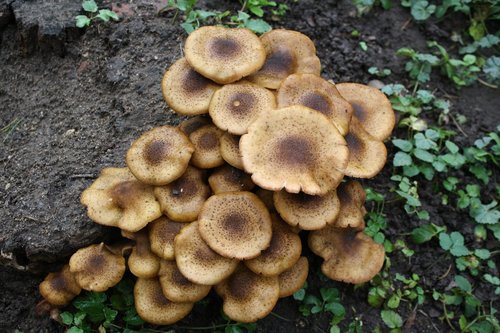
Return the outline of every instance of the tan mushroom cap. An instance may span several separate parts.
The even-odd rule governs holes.
[[[200,128],[207,125],[211,125],[212,123],[211,118],[207,116],[203,115],[199,116],[191,117],[183,121],[179,124],[179,129],[188,136],[195,131]]]
[[[232,134],[241,135],[246,133],[249,125],[261,115],[267,113],[276,108],[276,100],[274,94],[265,88],[259,86],[248,82],[239,82],[226,85],[215,93],[210,103],[209,112],[214,124],[219,128]]]
[[[212,286],[208,285],[203,285],[194,283],[188,280],[180,271],[177,266],[175,261],[161,260],[161,267],[159,273],[159,279],[163,292],[166,298],[174,302],[196,302],[204,298],[209,292]]]
[[[156,277],[160,268],[160,258],[154,254],[151,250],[148,233],[148,231],[144,229],[134,235],[136,243],[128,259],[128,267],[132,274],[137,277],[144,278],[151,278]]]
[[[149,279],[138,278],[134,287],[134,301],[136,310],[139,316],[146,322],[157,325],[170,325],[180,320],[189,314],[193,307],[194,303],[187,303],[189,302],[180,303],[170,302],[164,295],[160,283],[157,278]]]
[[[390,102],[386,96],[380,90],[366,85],[354,83],[341,83],[336,85],[339,92],[352,106],[354,110],[353,114],[360,122],[366,132],[376,139],[382,141],[390,136],[395,125],[395,115]]]
[[[274,204],[276,209],[285,221],[292,226],[296,226],[303,230],[315,230],[320,229],[329,224],[333,223],[339,214],[340,208],[340,202],[334,189],[321,196],[314,196],[306,194],[302,192],[295,194],[284,191],[274,192]]]
[[[194,167],[189,166],[183,175],[168,185],[156,187],[153,192],[160,204],[163,213],[173,220],[179,222],[191,222],[196,220],[203,204],[210,195],[210,187],[206,184],[204,179],[205,175],[203,171]]]
[[[117,284],[122,278],[126,268],[124,257],[113,253],[108,249],[104,243],[92,245],[85,248],[80,249],[71,256],[69,263],[70,270],[79,286],[83,289],[98,292],[103,292]]]
[[[240,138],[240,149],[245,171],[251,173],[254,183],[265,189],[277,191],[283,189],[292,193],[304,192],[313,195],[322,195],[335,188],[343,178],[343,171],[347,164],[349,154],[345,140],[332,123],[324,115],[306,107],[297,105],[276,110],[264,117],[259,118],[249,128],[249,132]]]
[[[223,298],[223,312],[231,319],[236,321],[245,323],[254,322],[267,316],[272,310],[276,304],[279,298],[279,284],[277,276],[264,276],[256,274],[243,265],[240,265],[234,274],[219,284],[215,286],[216,293]]]
[[[367,282],[375,276],[381,269],[383,265],[385,253],[383,245],[375,243],[369,236],[360,231],[350,228],[337,228],[333,226],[328,226],[323,229],[311,232],[309,235],[309,246],[314,253],[320,256],[325,260],[322,265],[322,272],[327,276],[333,280],[356,284]]]
[[[371,178],[378,174],[383,168],[387,159],[387,150],[383,142],[374,138],[363,129],[356,117],[353,117],[349,130],[349,131],[345,137],[349,150],[349,161],[345,171],[345,175],[356,178]]]
[[[199,231],[201,236],[205,241],[213,250],[221,255],[229,258],[246,259],[250,259],[259,255],[261,251],[267,248],[271,242],[272,232],[272,226],[270,214],[262,201],[254,194],[250,192],[227,192],[211,196],[205,203],[199,216]]]
[[[243,169],[243,164],[239,148],[239,144],[240,136],[233,135],[227,132],[222,135],[220,139],[220,152],[222,157],[226,162],[235,167],[239,169]]]
[[[337,128],[341,134],[345,136],[349,129],[349,124],[353,111],[352,107],[340,94],[333,83],[331,83],[316,75],[310,74],[295,74],[289,76],[283,81],[278,90],[277,100],[279,108],[295,105],[302,105],[308,107],[324,114]]]
[[[295,31],[280,29],[275,29],[264,34],[260,37],[266,51],[266,60],[262,68],[256,73],[251,75],[247,79],[266,88],[277,89],[283,80],[290,75],[296,73],[307,73],[319,76],[321,69],[320,61],[316,54],[316,49],[313,42],[305,35],[299,32]]]
[[[90,219],[99,224],[110,226],[116,226],[122,229],[132,232],[138,231],[150,222],[161,216],[160,206],[154,196],[152,187],[143,183],[139,182],[127,168],[105,168],[91,186],[82,193],[80,201],[83,205],[87,207],[87,213]]]
[[[174,242],[175,252],[175,257],[177,265],[182,274],[189,280],[195,283],[207,285],[213,285],[218,283],[233,273],[238,264],[238,260],[226,258],[218,254],[209,247],[202,238],[198,230],[198,222],[193,222],[186,226],[181,231],[176,237]]]
[[[178,114],[187,115],[197,115],[207,113],[210,101],[215,91],[221,87],[219,85],[196,72],[189,64],[185,58],[181,58],[174,63],[165,73],[162,80],[161,85],[163,96],[168,105]]]
[[[171,126],[162,126],[150,130],[141,135],[137,140],[133,142],[126,155],[126,162],[132,173],[142,182],[153,185],[165,185],[180,177],[184,172],[188,165],[194,150],[193,146],[186,135],[178,128]]]
[[[187,224],[173,221],[164,216],[163,216],[148,225],[149,231],[149,238],[151,246],[151,251],[159,257],[163,259],[170,260],[175,260],[174,251],[174,240],[177,235],[180,231]]]
[[[213,125],[208,125],[200,128],[190,134],[189,138],[194,146],[195,150],[190,163],[197,167],[205,169],[218,167],[224,163],[224,160],[221,155],[220,150],[220,139],[224,132],[215,126]]]
[[[219,26],[206,26],[198,29],[190,34],[185,43],[184,51],[186,59],[189,63],[197,72],[214,81],[221,84],[227,84],[238,80],[243,77],[253,73],[262,67],[266,58],[264,47],[258,37],[254,33],[247,29],[241,28],[233,28],[231,29]]]
[[[334,224],[335,227],[341,228],[345,228],[349,227],[358,230],[363,230],[365,226],[364,217],[366,210],[364,206],[366,197],[365,192],[361,184],[357,181],[349,181],[341,184],[337,189],[337,195],[340,201],[340,212],[337,219]]]
[[[285,271],[278,276],[279,281],[280,293],[279,297],[281,298],[290,296],[302,288],[307,279],[309,268],[308,261],[306,257],[300,257],[298,261],[289,269]]]
[[[70,271],[69,265],[65,265],[60,271],[49,273],[39,286],[39,291],[46,301],[51,304],[57,306],[62,306],[67,304],[81,292],[81,287],[77,283],[73,275]]]
[[[215,194],[226,192],[245,191],[251,191],[255,186],[251,179],[250,175],[239,169],[233,167],[227,164],[218,168],[209,176],[208,180],[210,187]]]

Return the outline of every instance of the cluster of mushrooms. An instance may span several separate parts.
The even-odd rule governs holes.
[[[80,198],[91,219],[97,223],[120,228],[123,240],[114,244],[97,244],[78,250],[60,272],[49,274],[39,287],[45,300],[56,307],[68,304],[82,289],[101,292],[119,283],[127,268],[137,279],[134,290],[136,311],[146,322],[162,325],[171,324],[185,317],[196,302],[204,298],[212,288],[223,300],[223,311],[231,319],[241,322],[254,322],[270,313],[280,297],[290,296],[302,287],[308,275],[308,260],[302,255],[301,230],[308,230],[308,245],[313,252],[323,258],[322,272],[331,279],[355,284],[369,281],[383,266],[385,249],[364,233],[365,193],[359,182],[351,180],[343,182],[343,177],[370,178],[376,175],[385,164],[387,153],[383,140],[389,136],[396,121],[389,100],[379,90],[365,85],[350,83],[335,84],[320,78],[320,63],[313,42],[300,32],[278,29],[258,37],[249,30],[218,27],[203,27],[192,33],[186,40],[183,57],[169,68],[162,81],[163,95],[171,109],[181,115],[193,116],[177,126],[164,126],[152,129],[134,141],[126,155],[127,168],[106,168]]]

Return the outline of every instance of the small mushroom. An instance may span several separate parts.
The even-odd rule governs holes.
[[[349,181],[341,184],[337,189],[337,193],[340,203],[340,211],[336,220],[333,226],[340,228],[352,228],[358,230],[362,230],[365,228],[364,215],[366,214],[366,210],[364,206],[366,197],[364,189],[358,181]]]
[[[81,293],[81,287],[77,283],[74,276],[70,271],[69,265],[65,265],[60,271],[49,273],[39,286],[39,292],[47,302],[55,306],[63,306],[71,302],[71,300]]]
[[[224,132],[222,131],[214,125],[208,125],[200,128],[190,134],[189,138],[194,146],[195,150],[192,157],[191,162],[196,167],[205,169],[218,167],[225,163],[221,155],[220,148],[220,139]]]
[[[176,236],[180,231],[186,224],[173,221],[164,216],[163,216],[148,225],[149,231],[149,238],[151,246],[151,251],[159,257],[168,260],[175,260],[174,251],[174,240]]]
[[[179,129],[188,136],[195,131],[200,128],[207,125],[211,125],[213,124],[210,117],[203,115],[199,116],[191,117],[183,121],[179,124]]]
[[[281,298],[290,296],[292,295],[303,287],[308,275],[309,267],[308,261],[306,257],[300,257],[298,261],[289,269],[281,273],[278,277],[279,281],[280,293],[279,297]]]
[[[239,144],[240,136],[233,135],[227,132],[222,135],[220,139],[220,153],[223,159],[232,166],[239,169],[244,169],[239,148]]]
[[[254,188],[255,185],[252,181],[250,176],[243,171],[226,164],[218,168],[212,173],[208,179],[209,184],[214,194],[217,194],[225,192],[250,191]]]
[[[134,234],[134,239],[136,243],[128,259],[128,266],[131,273],[137,277],[144,278],[151,278],[156,277],[160,268],[160,258],[154,254],[151,250],[148,234],[147,230],[144,229]]]

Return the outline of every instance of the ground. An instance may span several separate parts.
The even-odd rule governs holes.
[[[161,95],[160,83],[163,73],[181,54],[185,33],[171,15],[158,15],[162,1],[123,1],[119,8],[125,17],[118,23],[96,23],[84,31],[73,28],[73,17],[79,14],[79,1],[69,1],[63,5],[53,1],[0,0],[0,127],[18,125],[0,139],[0,204],[1,210],[0,257],[0,330],[10,332],[18,329],[27,332],[62,332],[64,327],[46,316],[36,317],[35,306],[41,299],[36,287],[48,272],[61,266],[78,248],[117,236],[113,232],[90,222],[79,202],[79,195],[105,166],[124,166],[124,155],[131,142],[147,129],[164,124],[177,124],[181,119],[168,108]],[[394,54],[402,46],[424,49],[426,40],[432,38],[446,44],[451,30],[463,28],[461,19],[446,23],[446,30],[432,21],[416,24],[407,10],[398,7],[387,12],[377,7],[370,14],[359,19],[350,1],[325,1],[301,0],[290,4],[291,10],[282,20],[272,22],[275,28],[282,27],[301,31],[314,41],[323,66],[322,77],[339,82],[367,82],[372,79],[366,70],[372,66],[391,68],[390,82],[408,83],[403,59]],[[468,145],[500,123],[500,95],[497,90],[478,85],[458,90],[443,77],[436,75],[427,88],[451,99],[453,111],[468,117],[459,144]],[[430,289],[449,285],[451,277],[437,278],[447,272],[450,262],[435,265],[438,249],[435,243],[419,247],[411,261],[400,254],[392,256],[392,271],[421,274],[424,287]],[[274,312],[290,320],[288,322],[271,315],[257,324],[259,332],[324,332],[328,330],[329,315],[302,318],[298,311],[298,303],[291,298],[280,300]],[[316,290],[321,286],[335,286],[342,291],[342,303],[348,311],[348,318],[361,317],[366,332],[383,325],[376,309],[367,305],[365,292],[354,292],[354,286],[322,281],[312,273],[308,283]],[[449,329],[439,318],[441,309],[427,302],[416,311],[404,305],[398,310],[407,323],[407,332],[443,332]],[[442,208],[430,185],[423,192],[422,201],[436,224],[447,224],[455,230],[465,230],[472,227],[461,224],[461,212]],[[400,202],[393,202],[386,209],[389,225],[388,237],[407,233],[420,222],[406,215]],[[212,297],[216,307],[199,307],[178,326],[207,325],[218,315],[219,301]],[[363,184],[388,194],[392,185],[388,180],[393,172],[390,162],[381,174]],[[234,1],[203,1],[202,8],[237,8]],[[360,39],[350,35],[356,29],[369,46],[366,52],[359,47]],[[312,261],[311,272],[318,272],[321,260]]]

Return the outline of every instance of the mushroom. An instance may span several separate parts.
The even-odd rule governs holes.
[[[227,84],[238,80],[243,77],[253,73],[263,66],[265,59],[265,50],[260,40],[254,33],[247,29],[241,28],[237,28],[231,29],[219,26],[205,26],[198,29],[191,33],[185,42],[184,53],[186,58],[189,63],[197,72],[210,79],[220,84]]]
[[[250,259],[259,255],[261,251],[267,248],[271,242],[272,230],[272,225],[270,215],[264,204],[256,195],[250,192],[227,192],[211,196],[204,204],[198,219],[199,223],[199,231],[201,236],[208,245],[217,253],[227,258]]]
[[[174,251],[174,240],[176,236],[180,231],[186,224],[173,221],[169,219],[165,216],[163,216],[148,225],[149,229],[149,238],[151,247],[151,251],[159,257],[168,260],[175,260]]]
[[[163,96],[168,105],[178,114],[187,115],[197,115],[207,113],[210,101],[215,91],[221,87],[219,85],[196,72],[189,64],[185,58],[181,58],[174,63],[165,73],[162,80],[161,85]]]
[[[268,190],[258,187],[256,191],[255,189],[254,192],[265,205],[269,212],[274,212],[275,210],[273,198],[274,192],[269,190]]]
[[[225,163],[221,155],[220,150],[220,137],[225,133],[215,126],[213,125],[206,125],[189,134],[189,138],[194,146],[195,150],[192,157],[191,162],[196,167],[205,169],[217,167]]]
[[[153,185],[165,185],[180,177],[184,172],[188,165],[194,150],[193,146],[186,135],[182,131],[175,127],[169,126],[163,126],[152,129],[141,135],[141,137],[133,142],[127,153],[126,160],[128,166],[133,174],[142,182]]]
[[[364,206],[366,197],[364,189],[358,181],[349,181],[341,184],[337,189],[337,193],[340,203],[340,211],[336,220],[333,226],[340,228],[347,228],[349,227],[358,230],[362,230],[365,228],[364,215],[366,214],[366,210]]]
[[[295,193],[302,191],[311,195],[323,195],[337,186],[343,178],[343,172],[347,164],[349,154],[345,140],[332,123],[323,115],[313,110],[303,106],[297,105],[275,110],[264,117],[258,118],[249,128],[249,132],[240,138],[240,149],[244,166],[246,172],[251,173],[254,183],[265,189],[276,191],[284,189],[288,192]]]
[[[39,292],[47,302],[55,306],[63,306],[69,303],[75,297],[81,293],[81,287],[77,283],[74,276],[70,271],[69,265],[65,265],[60,271],[49,273],[39,286]]]
[[[179,124],[179,129],[188,136],[195,131],[200,128],[204,126],[213,124],[210,117],[203,115],[199,116],[191,117],[183,121]]]
[[[215,194],[226,192],[245,191],[251,191],[255,185],[252,181],[250,176],[243,171],[226,164],[216,169],[210,176],[208,180],[210,187]]]
[[[303,287],[308,275],[309,267],[308,261],[306,257],[300,257],[298,261],[289,269],[283,272],[278,276],[280,291],[279,297],[281,298],[290,296],[292,295]]]
[[[151,278],[156,277],[160,268],[160,261],[159,257],[154,254],[151,250],[148,234],[147,230],[144,229],[134,234],[134,238],[136,244],[133,248],[131,253],[128,259],[128,266],[131,273],[137,277],[144,278]]]
[[[239,148],[239,144],[240,136],[233,135],[227,132],[222,135],[220,139],[220,153],[223,159],[232,166],[239,169],[244,169]]]

